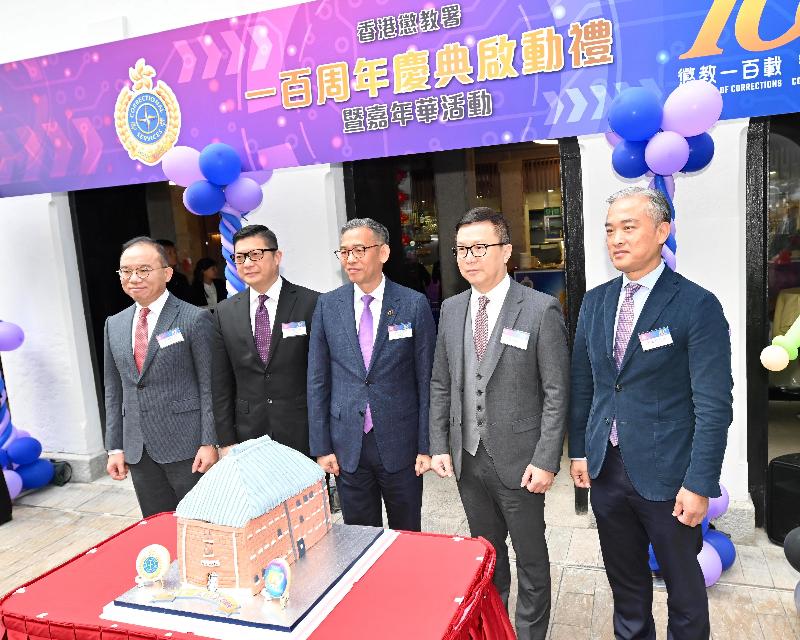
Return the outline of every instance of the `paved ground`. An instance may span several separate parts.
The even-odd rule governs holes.
[[[90,484],[71,483],[63,487],[49,487],[21,498],[15,506],[13,521],[0,527],[0,594],[5,593],[79,553],[137,520],[140,514],[131,485],[106,479]],[[613,639],[611,623],[611,593],[603,569],[596,529],[591,529],[588,516],[574,514],[572,489],[567,473],[562,473],[548,496],[546,510],[553,591],[553,606],[550,640]],[[800,577],[786,562],[781,548],[770,543],[761,531],[758,543],[751,546],[737,545],[737,561],[709,591],[713,638],[729,640],[800,639],[800,618],[794,608],[793,591]],[[423,513],[423,530],[468,535],[469,531],[454,482],[426,474]],[[654,596],[654,614],[658,624],[659,638],[666,638],[666,591],[656,585]]]

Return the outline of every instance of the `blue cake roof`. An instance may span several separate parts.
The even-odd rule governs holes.
[[[324,473],[318,465],[300,452],[274,441],[268,435],[235,445],[227,455],[210,468],[177,506],[176,515],[181,518],[201,520],[215,524],[236,527],[241,527],[251,520],[261,516],[324,478]]]

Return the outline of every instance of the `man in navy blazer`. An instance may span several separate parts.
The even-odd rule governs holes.
[[[349,220],[341,229],[340,247],[336,252],[351,282],[319,297],[312,321],[314,329],[310,337],[307,387],[310,451],[323,469],[335,475],[345,523],[382,527],[381,498],[385,503],[390,529],[421,530],[422,474],[430,468],[428,420],[430,383],[436,330],[426,296],[386,279],[381,270],[389,255],[389,234],[385,226],[369,218]]]
[[[656,639],[652,611],[652,580],[648,562],[648,546],[651,542],[668,591],[668,636],[683,640],[709,638],[710,630],[707,599],[703,576],[696,557],[703,543],[700,523],[707,513],[709,498],[720,496],[719,478],[732,414],[731,352],[728,325],[719,302],[713,294],[669,269],[661,260],[661,249],[670,232],[670,205],[659,191],[631,187],[609,197],[605,237],[610,258],[622,276],[586,292],[580,312],[572,357],[569,438],[570,472],[577,487],[591,487],[591,504],[595,514],[606,571],[613,592],[615,637],[623,639]]]

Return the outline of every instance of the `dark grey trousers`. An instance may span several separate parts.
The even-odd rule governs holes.
[[[171,463],[156,463],[143,448],[141,459],[137,464],[129,464],[133,484],[143,517],[147,517],[162,512],[174,511],[178,503],[194,486],[203,474],[191,472],[194,458]]]
[[[534,494],[523,488],[508,489],[499,479],[492,460],[481,443],[475,457],[463,451],[461,474],[458,485],[472,535],[485,537],[495,548],[498,557],[493,582],[507,607],[511,580],[509,559],[506,537],[510,534],[516,557],[518,592],[515,623],[518,640],[544,640],[548,630],[551,602],[551,584],[549,559],[545,536],[544,507],[544,494]]]

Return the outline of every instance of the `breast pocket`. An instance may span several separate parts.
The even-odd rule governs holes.
[[[200,401],[199,397],[195,397],[191,398],[172,401],[172,413],[183,413],[198,410],[200,409]]]

